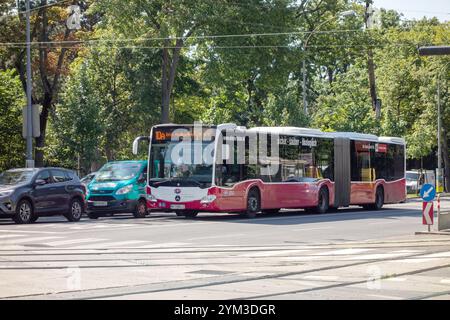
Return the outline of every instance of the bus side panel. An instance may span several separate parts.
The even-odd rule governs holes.
[[[319,188],[318,184],[308,183],[297,183],[263,183],[262,209],[287,208],[298,208],[311,207],[317,205],[317,196]]]
[[[385,203],[398,203],[404,201],[406,198],[406,180],[404,179],[394,181],[390,182],[384,182],[383,185],[384,189]]]
[[[376,184],[371,182],[352,182],[351,187],[350,204],[354,205],[361,204],[365,204],[374,203],[375,201],[375,188]]]

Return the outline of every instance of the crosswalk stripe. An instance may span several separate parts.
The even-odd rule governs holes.
[[[34,237],[23,239],[11,239],[11,241],[7,241],[7,244],[9,245],[24,244],[22,243],[37,242],[42,243],[43,240],[48,240],[62,238],[64,237],[52,236],[48,236],[46,237]]]
[[[377,254],[371,254],[354,256],[346,258],[346,260],[369,260],[384,259],[389,258],[400,257],[405,256],[410,254],[407,253],[381,253]]]
[[[24,234],[19,234],[21,235],[15,234],[9,234],[5,235],[0,235],[0,239],[11,238],[20,237],[27,236]]]
[[[132,241],[110,242],[109,242],[102,244],[95,244],[80,246],[75,247],[78,249],[93,249],[100,248],[122,247],[128,245],[136,244],[141,243],[148,243],[148,241],[134,240]]]
[[[360,253],[375,250],[373,249],[356,249],[350,248],[348,249],[342,249],[325,252],[318,253],[312,254],[315,255],[322,255],[327,256],[332,255],[330,256],[337,255],[347,255],[358,254]]]
[[[97,241],[104,241],[107,239],[88,238],[84,238],[80,239],[76,239],[66,240],[47,242],[45,244],[47,245],[54,246],[69,245],[73,244],[84,243],[89,242],[94,243]]]

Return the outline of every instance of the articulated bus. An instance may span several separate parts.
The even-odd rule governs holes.
[[[154,126],[149,137],[137,137],[133,144],[133,152],[137,155],[139,142],[143,140],[149,141],[148,168],[146,192],[147,208],[156,211],[172,211],[181,216],[194,217],[200,212],[225,212],[242,214],[252,218],[258,213],[277,213],[281,208],[303,209],[312,213],[323,213],[329,210],[355,205],[374,210],[382,209],[383,204],[403,202],[406,198],[405,161],[405,142],[402,138],[388,137],[378,137],[374,135],[344,132],[323,132],[316,129],[289,127],[258,127],[250,129],[232,124],[223,124],[215,126],[166,124]]]

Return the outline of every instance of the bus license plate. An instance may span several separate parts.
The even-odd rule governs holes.
[[[108,206],[108,202],[106,201],[94,201],[93,204],[93,206],[100,206],[105,207],[103,206]]]
[[[170,208],[176,210],[180,210],[185,209],[185,205],[171,205]]]

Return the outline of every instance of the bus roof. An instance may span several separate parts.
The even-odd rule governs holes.
[[[385,143],[405,145],[405,141],[403,138],[393,137],[377,137],[376,135],[351,132],[324,132],[318,129],[309,128],[289,127],[256,127],[247,130],[251,132],[268,133],[275,133],[281,135],[293,135],[313,137],[332,138],[339,138],[337,137],[347,138],[353,140],[360,140],[374,142],[381,142]]]

